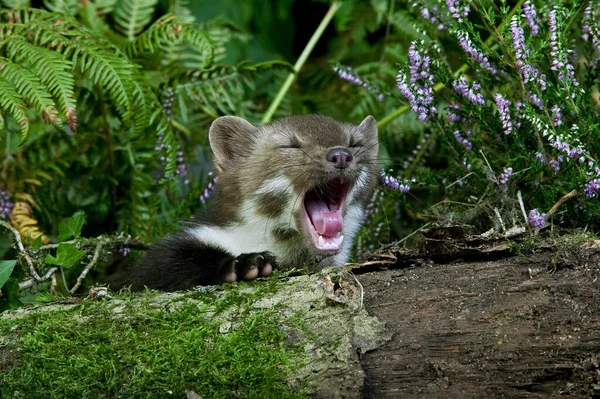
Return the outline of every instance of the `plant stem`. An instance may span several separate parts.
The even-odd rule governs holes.
[[[280,105],[284,97],[289,89],[323,33],[329,23],[342,4],[340,1],[334,1],[325,16],[313,34],[294,66],[294,71],[290,73],[271,104],[263,116],[261,123],[269,123],[274,114]]]
[[[380,120],[377,125],[379,130],[380,134],[390,122],[411,108],[407,105],[403,105],[397,109]],[[527,0],[520,0],[511,10],[497,28],[498,31],[502,29],[505,24],[513,17],[523,4]],[[470,67],[466,63],[462,65],[452,74],[456,76],[466,71]],[[433,88],[434,92],[437,92],[446,86],[442,83],[437,83]],[[490,35],[484,42],[488,47],[494,39],[494,35],[490,33]]]

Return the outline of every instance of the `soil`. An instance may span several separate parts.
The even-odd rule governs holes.
[[[364,302],[368,311],[386,322],[393,335],[392,341],[377,350],[362,355],[361,364],[366,374],[364,393],[365,398],[563,398],[600,398],[600,243],[595,241],[560,249],[550,246],[525,256],[513,256],[502,243],[472,247],[462,253],[469,261],[461,260],[461,250],[428,251],[406,254],[390,252],[390,258],[397,258],[396,262],[384,262],[378,266],[354,271],[364,288]]]

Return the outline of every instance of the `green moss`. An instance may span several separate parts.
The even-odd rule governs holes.
[[[294,391],[286,384],[286,375],[300,364],[296,361],[302,345],[288,343],[274,310],[236,311],[234,318],[226,321],[225,334],[222,319],[211,318],[217,308],[222,313],[229,306],[237,306],[240,310],[257,292],[244,294],[235,289],[227,292],[202,294],[205,302],[185,301],[175,302],[176,311],[166,311],[164,306],[157,306],[152,297],[140,302],[129,302],[125,312],[115,312],[114,300],[103,303],[82,303],[68,310],[32,313],[22,318],[0,320],[0,336],[10,339],[10,346],[0,347],[0,353],[8,347],[19,348],[6,370],[0,372],[0,396],[4,398],[16,397],[29,398],[103,398],[107,397],[144,398],[185,397],[184,390],[191,390],[206,398],[293,398],[306,396],[302,392]]]

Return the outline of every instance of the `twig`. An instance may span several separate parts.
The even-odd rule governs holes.
[[[56,275],[54,272],[51,276],[51,285],[49,291],[51,295],[56,295],[56,290],[57,282]]]
[[[530,224],[529,223],[526,211],[523,200],[522,195],[520,189],[517,193],[517,198],[520,205],[520,207],[522,211],[526,225]]]
[[[99,258],[101,250],[103,249],[104,243],[101,241],[99,241],[96,246],[93,257],[90,262],[86,266],[78,278],[76,284],[68,291],[72,294],[79,288],[88,273],[91,269],[97,262]]]
[[[547,213],[548,216],[552,215],[560,206],[568,200],[572,198],[576,197],[580,194],[576,190],[572,190],[572,191],[565,195],[556,202],[550,209]]]
[[[19,283],[19,289],[22,290],[26,289],[33,286],[35,280],[33,279],[29,279]],[[58,269],[57,267],[52,267],[43,276],[42,275],[38,281],[44,281],[49,279]]]
[[[506,234],[506,228],[503,221],[500,213],[497,207],[492,208],[494,209],[495,214],[499,221],[501,227],[504,234]]]
[[[24,247],[21,238],[20,232],[8,223],[0,220],[0,225],[11,231],[15,237],[15,241],[18,249],[21,255],[26,261],[29,267],[30,272],[34,279],[38,281],[42,281],[34,266],[33,261]]]

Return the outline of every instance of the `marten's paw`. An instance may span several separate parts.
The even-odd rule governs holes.
[[[231,262],[229,270],[224,277],[224,281],[228,283],[237,281],[242,279],[251,280],[261,277],[269,276],[277,266],[274,255],[266,251],[259,253],[245,253],[240,255]]]

